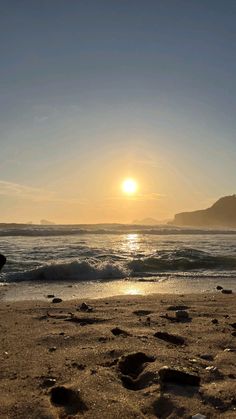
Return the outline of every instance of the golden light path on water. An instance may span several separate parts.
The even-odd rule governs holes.
[[[122,250],[133,253],[131,252],[136,252],[140,250],[140,235],[136,233],[131,233],[125,235],[122,245]]]

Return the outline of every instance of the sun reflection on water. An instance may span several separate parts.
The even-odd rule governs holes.
[[[136,286],[129,285],[129,286],[126,287],[128,288],[124,288],[123,293],[126,295],[139,295],[144,294],[143,290],[142,290]]]
[[[125,235],[123,243],[123,250],[130,253],[131,252],[136,252],[140,250],[140,239],[139,234],[135,233],[131,233],[126,235]]]

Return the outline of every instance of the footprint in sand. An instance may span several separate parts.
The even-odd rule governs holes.
[[[147,355],[142,352],[135,352],[137,353],[132,353],[126,356],[121,357],[118,363],[118,370],[121,374],[120,378],[124,387],[130,390],[140,390],[152,384],[155,380],[157,378],[155,373],[149,372],[143,372],[145,368],[147,363],[154,362],[156,358],[152,356]]]

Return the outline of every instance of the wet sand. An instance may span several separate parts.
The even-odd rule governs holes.
[[[0,383],[0,418],[72,418],[76,417],[93,418],[189,418],[199,413],[209,418],[236,418],[236,313],[235,294],[225,295],[219,291],[211,294],[128,296],[122,296],[86,301],[91,308],[80,309],[82,301],[74,300],[52,303],[52,299],[48,301],[0,301],[0,325],[1,335],[0,356],[1,360]],[[189,317],[176,320],[176,306],[185,306]],[[163,370],[164,365],[170,368]]]

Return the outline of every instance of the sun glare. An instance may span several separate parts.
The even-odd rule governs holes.
[[[132,195],[133,194],[137,191],[137,183],[134,179],[130,178],[128,178],[124,180],[122,184],[122,191],[126,194]]]

